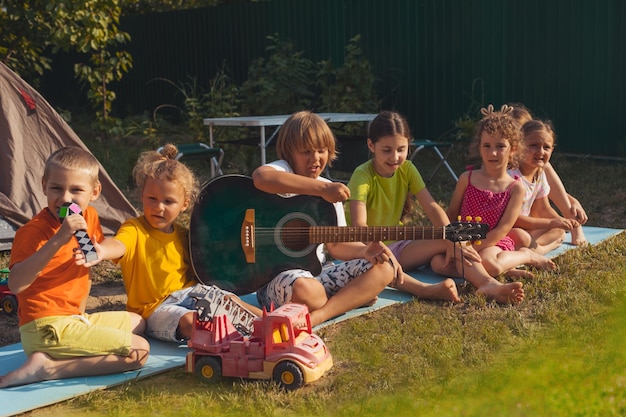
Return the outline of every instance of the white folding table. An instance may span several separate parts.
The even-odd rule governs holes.
[[[260,127],[260,136],[259,145],[261,152],[261,164],[266,164],[266,149],[278,132],[278,128],[267,141],[266,136],[265,128],[269,126],[276,126],[280,127],[291,115],[271,115],[269,116],[248,116],[236,117],[214,118],[207,118],[203,119],[203,124],[209,126],[209,133],[210,147],[214,147],[213,126]],[[352,113],[316,113],[328,123],[363,122],[371,122],[378,114]]]

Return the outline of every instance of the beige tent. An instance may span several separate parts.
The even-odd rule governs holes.
[[[47,205],[42,191],[41,180],[45,160],[55,150],[64,146],[76,146],[87,149],[80,139],[41,95],[3,64],[0,64],[0,250],[10,249],[15,230],[26,222]],[[103,188],[102,196],[93,204],[98,211],[105,234],[110,235],[114,233],[124,220],[132,216],[136,216],[137,212],[101,166],[100,177]]]

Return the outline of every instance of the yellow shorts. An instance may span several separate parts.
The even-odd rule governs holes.
[[[114,354],[125,356],[129,356],[132,336],[130,314],[125,311],[112,311],[75,316],[56,316],[46,317],[34,320],[20,327],[21,342],[24,352],[29,355],[35,352],[44,352],[56,359],[63,359],[88,356],[96,356]]]

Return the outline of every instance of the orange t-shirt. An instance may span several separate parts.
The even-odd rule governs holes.
[[[90,289],[89,276],[89,268],[76,265],[73,255],[73,249],[79,245],[76,239],[70,239],[65,245],[61,247],[29,287],[17,295],[19,324],[21,326],[35,319],[44,317],[72,315],[84,313],[80,310],[81,302],[87,298]],[[26,259],[40,249],[60,228],[60,222],[46,207],[26,224],[17,230],[12,247],[9,268]],[[83,213],[88,226],[88,233],[92,241],[101,242],[104,237],[96,210],[90,206]]]

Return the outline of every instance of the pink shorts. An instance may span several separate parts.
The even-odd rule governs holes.
[[[494,245],[500,248],[504,251],[514,251],[515,249],[515,244],[514,240],[510,237],[509,236],[506,236],[498,242]]]

